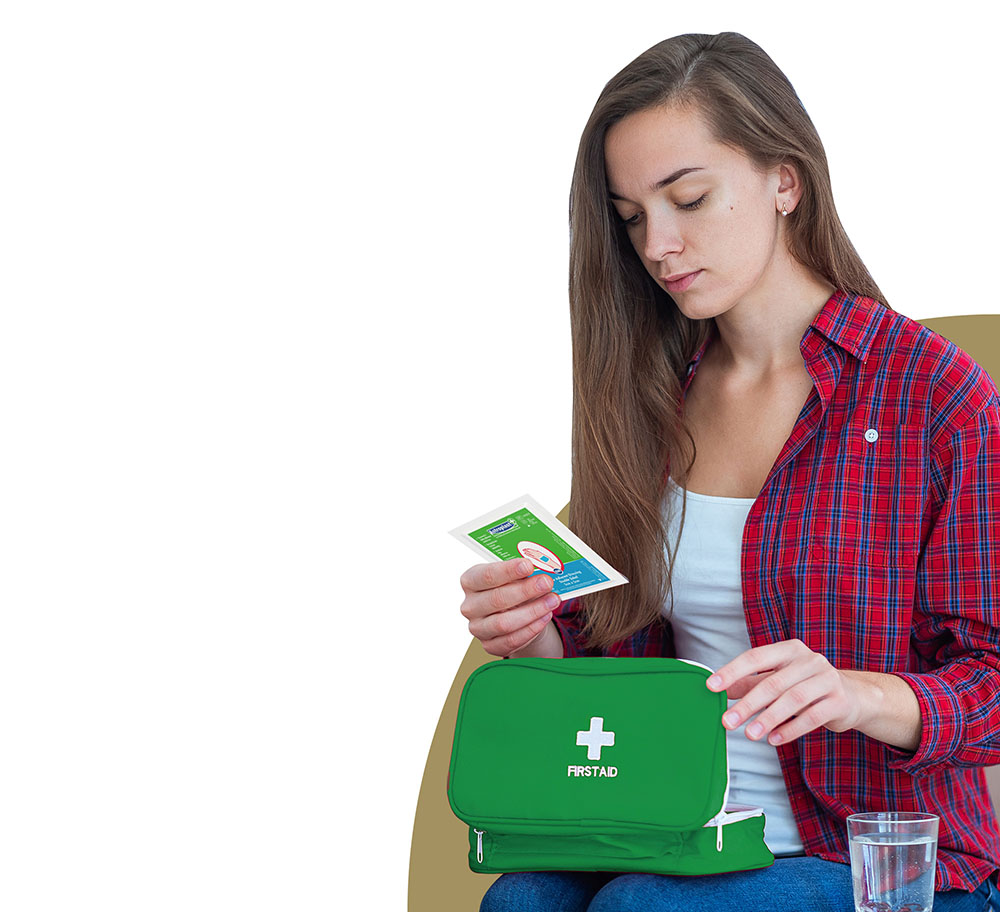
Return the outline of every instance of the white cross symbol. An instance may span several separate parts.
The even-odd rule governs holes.
[[[587,746],[588,750],[587,756],[588,760],[600,760],[602,747],[615,745],[615,732],[603,732],[604,717],[592,717],[590,721],[590,729],[577,732],[576,746]]]

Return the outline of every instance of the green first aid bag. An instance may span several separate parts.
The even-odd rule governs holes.
[[[712,671],[701,664],[671,658],[581,657],[553,659],[511,659],[487,663],[470,674],[461,695],[446,791],[454,814],[469,826],[469,866],[476,872],[578,870],[700,875],[767,867],[775,860],[763,840],[763,808],[727,805],[729,782],[725,730],[720,720],[727,707],[726,693],[709,691],[705,683]]]

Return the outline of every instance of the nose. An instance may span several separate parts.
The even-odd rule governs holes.
[[[647,218],[644,242],[645,256],[651,261],[659,261],[669,254],[678,253],[683,249],[683,243],[681,238],[677,221],[668,216],[657,213],[652,213]]]

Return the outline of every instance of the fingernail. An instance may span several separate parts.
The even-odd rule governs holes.
[[[519,571],[523,574],[527,573],[533,569],[533,564],[526,559],[520,561],[519,567]]]
[[[553,593],[551,593],[544,598],[544,605],[549,608],[553,608],[557,607],[560,601],[559,596]]]
[[[772,733],[768,740],[773,745],[777,745],[783,741],[782,735],[776,733]]]
[[[746,728],[746,732],[749,737],[754,738],[759,736],[763,730],[763,726],[759,723],[754,723]]]
[[[538,578],[535,585],[539,591],[547,591],[551,589],[553,584],[551,578],[544,574]]]
[[[710,688],[715,689],[720,688],[722,682],[720,677],[716,675],[711,675],[707,680],[707,684]]]
[[[731,711],[730,711],[724,714],[722,718],[725,725],[732,727],[738,726],[739,720],[739,715]]]

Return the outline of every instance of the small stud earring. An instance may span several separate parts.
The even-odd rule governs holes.
[[[789,214],[786,210],[786,207],[787,203],[783,202],[783,204],[781,212],[782,216],[786,216]]]

